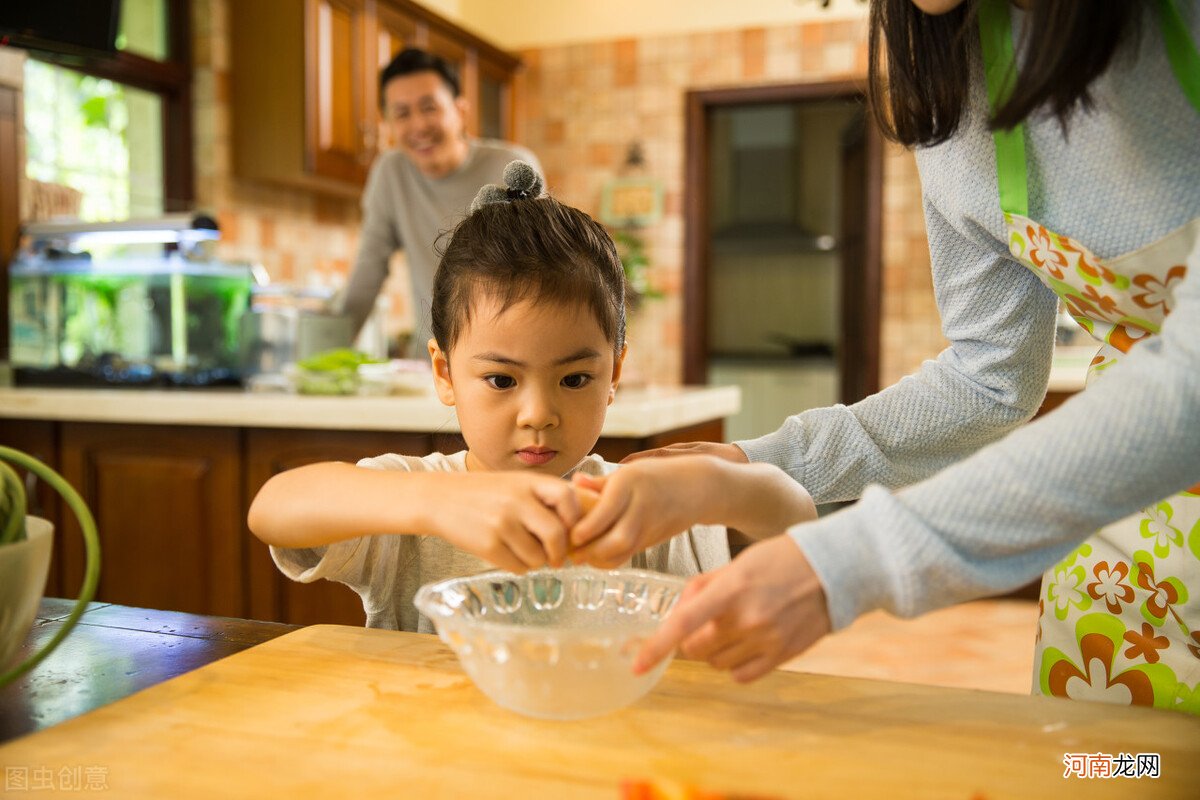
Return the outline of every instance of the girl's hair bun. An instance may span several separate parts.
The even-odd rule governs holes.
[[[532,199],[541,196],[544,186],[542,178],[530,164],[519,160],[514,160],[505,167],[503,174],[504,185],[490,184],[483,186],[472,202],[469,210],[473,213],[485,205],[498,202],[508,202],[520,199]]]
[[[543,187],[542,178],[532,166],[526,162],[515,160],[507,165],[503,172],[503,178],[511,199],[524,199],[535,198],[541,195]]]

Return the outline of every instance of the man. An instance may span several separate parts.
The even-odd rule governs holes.
[[[409,271],[415,326],[408,355],[422,355],[429,332],[428,318],[434,275],[438,260],[434,245],[439,235],[455,226],[464,217],[474,196],[485,183],[500,183],[504,167],[513,159],[525,160],[541,171],[535,156],[525,148],[506,142],[468,137],[465,131],[466,99],[461,96],[458,78],[443,58],[411,47],[400,52],[380,73],[380,109],[397,149],[380,154],[372,166],[362,200],[363,222],[358,252],[342,301],[342,312],[350,316],[357,332],[373,308],[388,271],[388,260],[394,251],[404,247]]]

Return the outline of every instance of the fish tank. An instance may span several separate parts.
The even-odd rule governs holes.
[[[158,219],[115,223],[45,223],[27,226],[23,231],[26,242],[9,269],[10,355],[14,384],[32,386],[146,386],[151,387],[240,385],[240,322],[248,309],[254,278],[251,266],[215,260],[211,246],[219,234],[215,222],[205,217],[176,216]]]

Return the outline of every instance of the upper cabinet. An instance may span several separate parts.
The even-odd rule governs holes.
[[[505,138],[512,137],[512,81],[520,60],[409,0],[258,0],[230,4],[232,117],[235,171],[239,177],[283,183],[328,193],[358,196],[372,161],[380,149],[389,145],[380,128],[378,78],[380,69],[403,47],[418,46],[442,56],[458,69],[463,93],[469,104],[468,131],[475,135]]]

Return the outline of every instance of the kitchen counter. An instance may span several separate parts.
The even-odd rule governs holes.
[[[622,711],[569,723],[525,718],[494,705],[470,682],[452,652],[434,636],[321,624],[286,633],[77,717],[0,746],[0,762],[56,782],[71,779],[73,770],[91,768],[91,778],[122,797],[394,797],[400,794],[425,797],[554,797],[614,800],[641,782],[746,796],[781,798],[887,797],[902,800],[1071,796],[1170,798],[1190,796],[1200,778],[1200,719],[1159,710],[844,677],[777,671],[750,685],[740,685],[702,663],[675,661],[651,693]],[[1154,776],[1085,777],[1069,772],[1125,753],[1153,755]]]
[[[0,388],[0,418],[87,422],[343,430],[401,431],[459,433],[457,415],[431,394],[388,396],[305,396],[276,393],[252,393],[233,390],[181,390]],[[601,430],[604,437],[643,437],[730,416],[741,408],[740,388],[733,386],[619,389]]]

